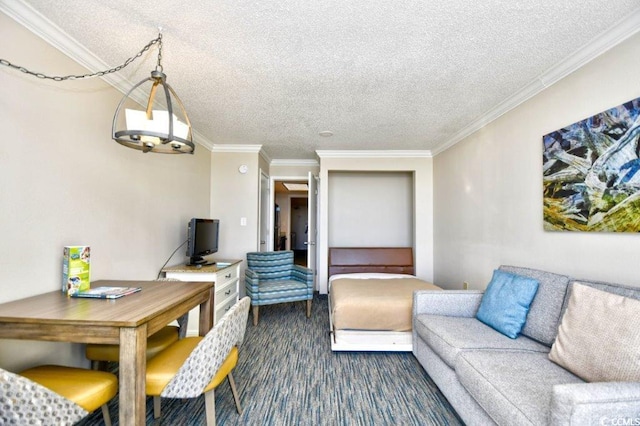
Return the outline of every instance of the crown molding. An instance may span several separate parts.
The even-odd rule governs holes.
[[[272,161],[271,157],[268,156],[265,151],[261,149],[259,152],[259,156],[268,164],[270,165]]]
[[[640,31],[640,6],[635,12],[622,19],[611,28],[597,36],[582,48],[577,50],[567,58],[541,75],[539,79],[544,86],[547,87],[562,79],[599,56]]]
[[[318,161],[313,159],[275,159],[270,162],[270,166],[283,166],[294,167],[298,166],[300,167],[319,166]]]
[[[433,156],[446,150],[482,128],[498,118],[577,70],[630,37],[640,31],[640,7],[635,12],[624,18],[611,28],[597,36],[584,46],[542,74],[514,95],[508,98],[489,111],[460,130],[444,143],[433,150]]]
[[[4,13],[64,54],[91,72],[109,69],[110,66],[51,21],[21,0],[0,1],[0,12]],[[99,77],[125,95],[135,84],[115,73],[112,73]],[[211,151],[214,144],[201,133],[192,128],[194,142]],[[142,106],[145,106],[149,95],[142,90],[137,90],[129,97]]]
[[[321,159],[324,158],[428,158],[432,157],[431,151],[425,150],[317,150],[316,153]]]

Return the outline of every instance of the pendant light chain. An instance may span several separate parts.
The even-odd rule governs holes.
[[[157,66],[156,69],[162,70],[162,66],[160,62],[161,58],[162,40],[162,34],[159,33],[158,37],[152,40],[135,55],[126,60],[123,64],[110,69],[89,74],[60,76],[51,76],[38,72],[33,72],[22,66],[13,64],[7,60],[0,58],[0,65],[4,65],[30,75],[43,79],[48,79],[56,81],[74,80],[98,77],[117,72],[123,69],[150,49],[154,44],[158,44],[159,49]]]
[[[158,45],[158,54],[156,70],[157,71],[163,72],[163,68],[161,64],[162,54],[162,33],[159,33],[157,40],[156,38]]]

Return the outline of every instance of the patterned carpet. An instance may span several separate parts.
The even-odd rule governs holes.
[[[216,412],[218,425],[461,425],[462,422],[411,353],[376,353],[330,352],[327,297],[315,296],[311,319],[305,318],[303,302],[265,306],[260,308],[260,322],[258,326],[248,325],[244,344],[240,350],[239,364],[234,374],[244,411],[242,415],[237,414],[229,386],[226,381],[216,389]],[[205,425],[204,397],[193,400],[162,399],[162,419],[154,422],[151,398],[147,399],[147,425]],[[80,423],[84,425],[103,424],[99,410]],[[117,398],[109,404],[112,420],[117,424]]]

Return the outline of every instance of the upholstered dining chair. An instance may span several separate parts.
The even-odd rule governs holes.
[[[247,268],[245,272],[245,282],[246,294],[250,297],[253,311],[253,325],[258,325],[259,307],[265,305],[298,301],[306,301],[306,314],[309,318],[311,314],[311,304],[313,297],[313,270],[293,263],[294,255],[293,251],[259,252],[253,252],[247,253]]]
[[[58,426],[63,425],[72,425],[101,406],[105,425],[112,426],[107,404],[116,394],[118,389],[118,379],[113,373],[61,366],[44,365],[29,369],[17,374],[0,369],[0,425],[21,425],[32,424]]]
[[[154,419],[161,416],[160,397],[173,398],[196,398],[204,393],[207,423],[208,426],[215,425],[215,388],[227,378],[229,382],[238,413],[243,413],[232,373],[238,362],[238,350],[244,339],[250,303],[249,297],[244,297],[227,311],[224,315],[205,336],[187,337],[176,342],[153,358],[148,362],[146,372],[146,394],[154,397]]]
[[[146,358],[149,359],[153,357],[181,338],[185,337],[188,323],[188,314],[185,314],[177,320],[179,326],[167,325],[152,335],[148,337],[147,341]],[[85,355],[87,359],[91,361],[92,370],[106,370],[107,366],[107,362],[119,362],[119,345],[115,344],[87,344],[85,347]],[[179,281],[175,279],[162,278],[155,281]]]

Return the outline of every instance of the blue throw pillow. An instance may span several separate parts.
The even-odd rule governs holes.
[[[505,272],[500,270],[495,270],[492,279],[483,296],[476,318],[482,322],[514,340],[524,326],[530,305],[537,291],[539,283],[535,279]]]

